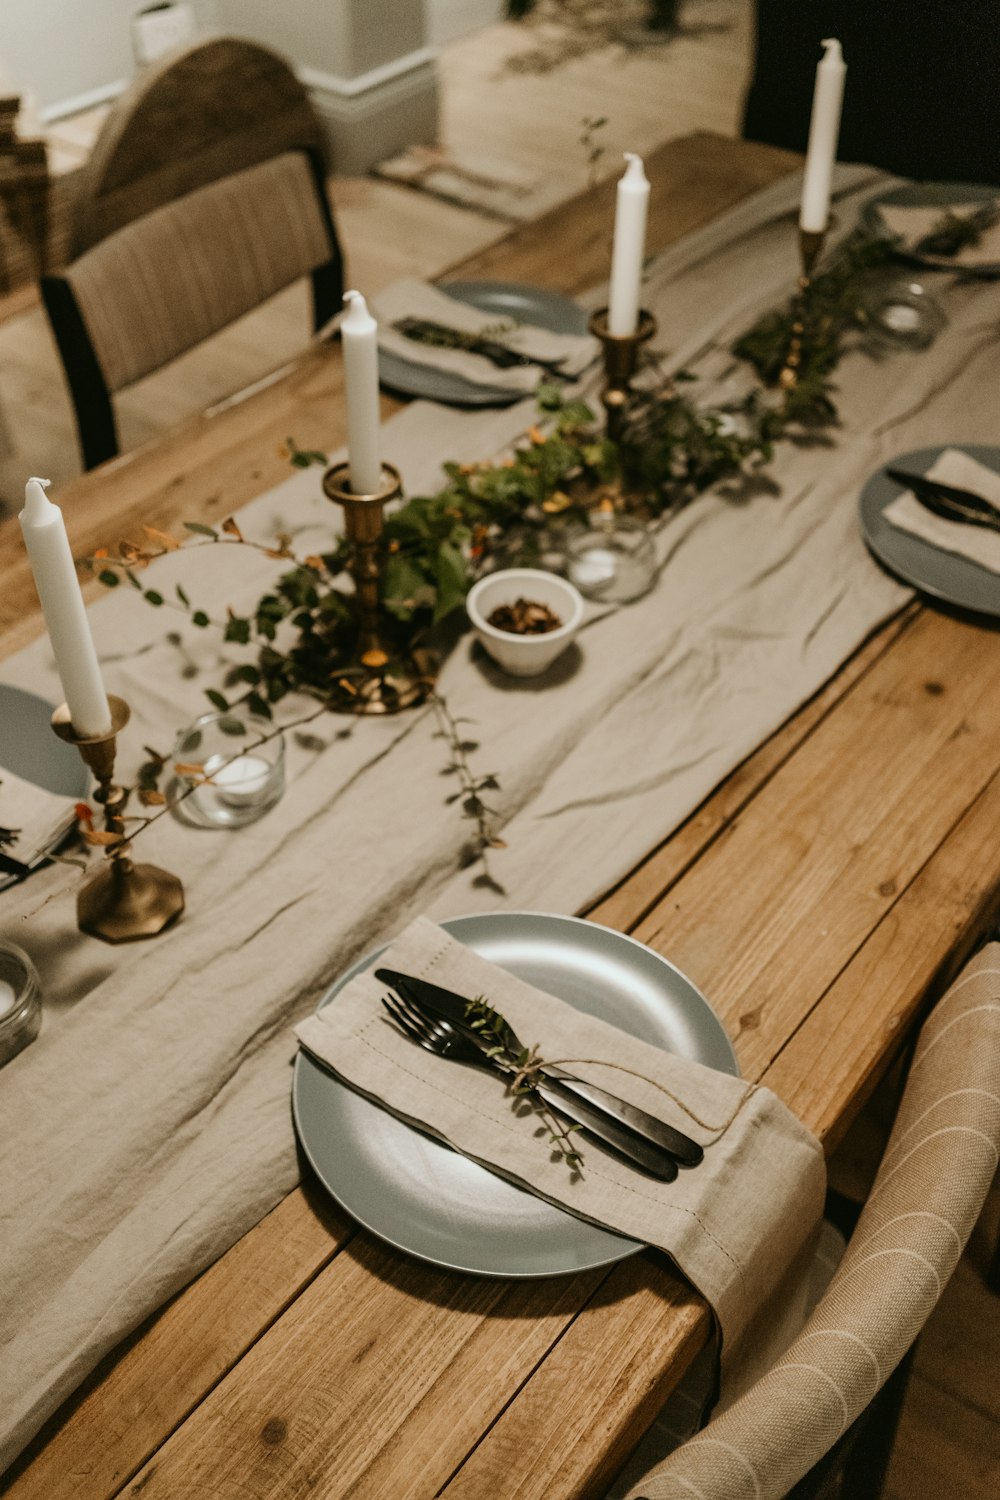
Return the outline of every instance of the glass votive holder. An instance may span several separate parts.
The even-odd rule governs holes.
[[[42,1018],[41,993],[37,971],[28,955],[13,943],[0,939],[0,1066],[6,1063],[31,1042],[39,1033]]]
[[[947,320],[941,306],[919,281],[903,278],[889,282],[878,283],[865,299],[864,309],[870,330],[877,340],[890,348],[926,348],[945,327]]]
[[[183,786],[191,789],[180,804],[181,815],[207,828],[237,828],[261,818],[280,798],[285,786],[284,739],[269,721],[233,710],[202,715],[178,737],[173,754],[175,773]]]
[[[649,528],[639,520],[603,508],[592,513],[588,527],[569,531],[564,542],[566,576],[585,597],[601,602],[629,602],[647,593],[656,579],[656,556]]]

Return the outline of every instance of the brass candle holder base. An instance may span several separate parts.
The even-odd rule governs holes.
[[[629,336],[611,335],[608,326],[608,308],[602,308],[593,313],[589,321],[589,330],[602,344],[606,382],[602,397],[606,415],[607,438],[617,443],[622,439],[625,418],[631,397],[631,382],[637,368],[641,347],[656,334],[657,322],[653,315],[645,309],[640,310],[635,332]]]
[[[339,696],[330,703],[335,711],[367,716],[394,713],[424,702],[430,689],[430,678],[417,671],[402,670],[391,659],[380,632],[382,549],[385,505],[403,493],[399,472],[389,464],[382,465],[382,488],[371,495],[355,493],[350,487],[350,466],[347,462],[331,467],[323,477],[324,494],[345,509],[345,534],[352,544],[353,556],[350,569],[359,602],[358,670],[344,674],[339,683]]]
[[[110,846],[105,863],[82,885],[76,904],[79,930],[111,942],[133,941],[157,935],[178,918],[184,909],[184,890],[179,878],[152,865],[135,865],[122,846]],[[75,745],[99,784],[93,798],[104,808],[106,830],[125,839],[123,815],[128,793],[113,782],[117,737],[131,716],[127,702],[118,696],[107,695],[113,721],[109,734],[102,736],[80,736],[73,727],[67,705],[61,705],[52,715],[52,728],[60,739]]]
[[[805,333],[805,319],[807,302],[816,265],[821,255],[827,231],[809,231],[799,228],[799,246],[802,271],[798,280],[795,302],[795,313],[788,353],[779,378],[779,385],[786,391],[792,390],[797,383],[802,354],[802,346]]]

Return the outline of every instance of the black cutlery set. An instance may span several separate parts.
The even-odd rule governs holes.
[[[661,1181],[672,1182],[681,1168],[695,1167],[703,1160],[703,1147],[689,1136],[626,1101],[557,1067],[543,1066],[530,1077],[530,1089],[546,1107],[571,1121],[613,1154]],[[398,1029],[416,1044],[444,1058],[513,1079],[516,1070],[498,1060],[497,1049],[470,1020],[470,1003],[466,998],[431,982],[381,967],[375,971],[375,977],[394,991],[381,1000]],[[495,1016],[502,1029],[503,1055],[518,1056],[527,1051],[508,1023]]]

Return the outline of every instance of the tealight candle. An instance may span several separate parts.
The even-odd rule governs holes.
[[[12,986],[4,980],[0,979],[0,1017],[6,1014],[14,1008],[17,1000],[16,994]]]
[[[253,804],[265,788],[272,769],[267,761],[251,754],[246,754],[229,761],[221,761],[217,758],[214,768],[211,761],[206,763],[205,770],[211,778],[221,800],[231,807],[243,807]]]

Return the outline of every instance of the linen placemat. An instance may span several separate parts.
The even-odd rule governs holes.
[[[550,362],[562,361],[561,370],[568,377],[576,377],[595,360],[599,352],[596,340],[589,335],[560,334],[529,324],[520,324],[497,314],[481,310],[415,278],[403,278],[392,283],[374,296],[371,307],[377,318],[379,347],[409,362],[452,373],[479,385],[530,393],[546,375],[534,365],[500,368],[483,355],[467,350],[442,347],[410,339],[394,326],[404,318],[413,317],[471,334],[484,334],[518,353]]]
[[[894,526],[946,551],[959,555],[995,573],[1000,573],[1000,533],[981,526],[949,520],[929,510],[909,491],[904,491],[883,510],[884,518]],[[997,508],[997,519],[1000,524],[1000,474],[960,450],[951,448],[942,453],[928,471],[928,477],[981,496]]]
[[[695,1138],[705,1149],[704,1161],[667,1184],[642,1174],[580,1137],[573,1137],[585,1160],[576,1174],[538,1133],[538,1114],[517,1111],[502,1079],[434,1055],[403,1036],[379,1004],[387,988],[370,969],[351,980],[335,999],[295,1029],[301,1044],[353,1088],[511,1181],[580,1217],[666,1252],[710,1303],[720,1323],[724,1359],[738,1349],[743,1334],[759,1310],[768,1306],[819,1225],[827,1177],[820,1143],[771,1091],[652,1046],[502,971],[424,918],[417,918],[376,963],[424,978],[471,998],[482,997],[509,1022],[526,1046],[538,1045],[542,1057],[627,1100]]]
[[[493,863],[504,894],[474,886],[475,870],[460,869],[468,826],[444,804],[443,750],[432,708],[359,722],[327,717],[287,737],[287,792],[271,814],[236,833],[192,830],[164,817],[141,839],[142,857],[184,876],[188,901],[183,921],[155,941],[110,949],[74,929],[75,872],[54,866],[2,895],[0,925],[37,963],[45,996],[42,1035],[0,1073],[0,1139],[28,1144],[0,1160],[0,1223],[5,1295],[0,1308],[0,1464],[3,1468],[102,1356],[270,1210],[299,1178],[289,1105],[295,1024],[354,960],[395,936],[414,916],[500,907],[578,912],[616,882],[803,702],[910,594],[872,562],[857,529],[856,498],[867,477],[895,455],[929,443],[994,441],[1000,350],[995,334],[995,287],[981,281],[947,289],[948,326],[931,349],[878,363],[851,352],[838,369],[840,424],[828,447],[780,443],[764,483],[722,484],[665,521],[656,538],[660,585],[628,608],[590,612],[573,651],[542,680],[504,679],[466,639],[448,657],[440,682],[455,711],[475,719],[482,767],[500,773],[499,823],[508,846]],[[668,367],[693,369],[714,392],[732,379],[731,340],[795,286],[798,182],[792,177],[687,237],[649,266],[643,300],[659,317]],[[147,744],[168,753],[174,733],[205,709],[204,691],[247,654],[171,614],[169,642],[162,613],[120,588],[89,611],[108,690],[128,698],[134,715],[119,747],[120,779],[133,782]],[[501,453],[536,417],[531,400],[504,411],[464,413],[416,403],[384,428],[384,456],[402,469],[411,495],[437,490],[442,458],[471,463]],[[180,581],[195,608],[248,610],[284,566],[244,547],[174,552],[154,570],[165,597]],[[322,469],[301,470],[239,512],[243,535],[264,541],[288,530],[303,553],[328,550],[336,511],[321,493]],[[3,680],[61,700],[47,640],[2,663]],[[892,179],[856,168],[838,174],[838,212],[845,226]],[[597,371],[582,386],[597,393]]]
[[[926,206],[879,203],[878,211],[890,233],[899,237],[908,251],[915,252],[921,241],[938,227],[946,214],[957,219],[968,219],[986,206],[981,202],[934,206]],[[1000,222],[983,227],[976,242],[961,246],[954,255],[945,256],[919,252],[922,258],[939,266],[956,270],[1000,263]]]

